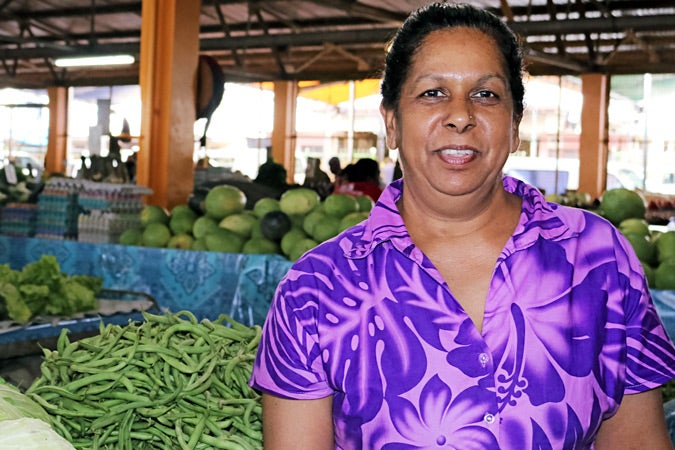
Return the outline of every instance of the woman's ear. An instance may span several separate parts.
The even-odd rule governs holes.
[[[520,118],[516,118],[518,119],[514,119],[512,127],[512,146],[511,153],[513,153],[517,151],[521,142],[521,140],[519,136],[519,130]]]
[[[395,149],[399,147],[397,130],[396,123],[397,122],[396,117],[395,110],[385,108],[381,102],[380,107],[380,112],[384,122],[386,131],[386,144],[389,149]]]

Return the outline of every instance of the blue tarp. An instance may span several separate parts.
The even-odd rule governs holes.
[[[238,254],[168,249],[160,249],[112,244],[96,244],[50,239],[4,236],[0,236],[0,264],[10,264],[11,268],[19,270],[27,264],[39,260],[44,253],[56,256],[63,273],[102,276],[104,288],[138,292],[151,296],[161,308],[173,312],[188,309],[199,318],[215,319],[221,314],[229,314],[236,320],[246,324],[262,324],[277,284],[290,267],[291,263],[279,255]]]
[[[244,324],[262,324],[278,282],[293,264],[279,255],[238,254],[170,249],[159,249],[111,244],[96,244],[48,239],[6,236],[0,235],[0,264],[9,263],[13,269],[20,269],[28,263],[36,261],[44,254],[50,254],[56,257],[64,273],[103,276],[105,288],[145,293],[155,299],[160,308],[175,312],[185,309],[192,311],[198,318],[216,319],[219,314],[227,314]],[[652,290],[652,297],[671,338],[675,339],[675,291]]]

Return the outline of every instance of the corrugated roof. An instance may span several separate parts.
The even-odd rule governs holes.
[[[386,41],[410,11],[428,2],[421,0],[324,0],[301,1],[279,0],[204,0],[201,7],[200,30],[200,51],[215,57],[230,81],[313,80],[324,81],[367,78],[379,75]],[[534,74],[575,74],[598,72],[614,74],[675,73],[675,2],[668,0],[481,0],[471,2],[489,9],[502,17],[525,40],[530,72]],[[0,2],[0,87],[10,86],[39,88],[53,85],[124,84],[138,83],[138,65],[112,70],[80,70],[55,68],[53,62],[57,56],[86,54],[95,50],[99,53],[130,52],[138,56],[140,52],[141,1],[114,0],[14,0]]]

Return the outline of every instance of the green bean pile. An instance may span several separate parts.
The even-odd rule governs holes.
[[[56,350],[43,349],[44,354],[40,375],[25,392],[44,407],[51,416],[54,429],[72,443],[77,450],[208,449],[262,449],[261,401],[259,394],[247,385],[260,336],[260,326],[248,327],[224,315],[214,321],[198,320],[188,310],[173,314],[156,315],[144,313],[145,321],[126,324],[101,326],[100,333],[71,343],[65,330],[59,337]]]

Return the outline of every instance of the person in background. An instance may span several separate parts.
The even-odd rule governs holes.
[[[302,186],[316,191],[322,200],[326,198],[332,192],[333,185],[329,177],[320,167],[320,159],[313,157],[307,157],[307,165],[305,173],[305,178]]]
[[[389,146],[398,148],[404,177],[388,185],[366,220],[312,249],[297,260],[279,284],[265,324],[250,384],[263,392],[263,426],[265,449],[407,449],[436,448],[513,450],[532,449],[673,449],[665,424],[660,386],[675,377],[675,350],[654,307],[640,262],[626,239],[609,222],[593,212],[550,203],[532,186],[501,173],[506,159],[518,147],[524,95],[522,54],[516,37],[498,17],[470,5],[434,2],[410,14],[388,48],[381,90],[381,109]]]
[[[335,156],[330,158],[328,162],[329,168],[334,180],[336,179],[338,175],[341,171],[341,163],[338,157]]]
[[[376,202],[382,192],[380,181],[380,173],[379,164],[374,159],[368,158],[361,158],[356,163],[348,165],[342,172],[340,176],[340,182],[335,184],[333,193],[343,193],[356,196],[359,195],[366,195]]]
[[[261,164],[258,169],[258,173],[254,181],[255,182],[265,186],[280,190],[284,190],[288,187],[286,179],[287,177],[287,171],[282,165],[274,161],[273,157],[269,156],[265,163]]]

